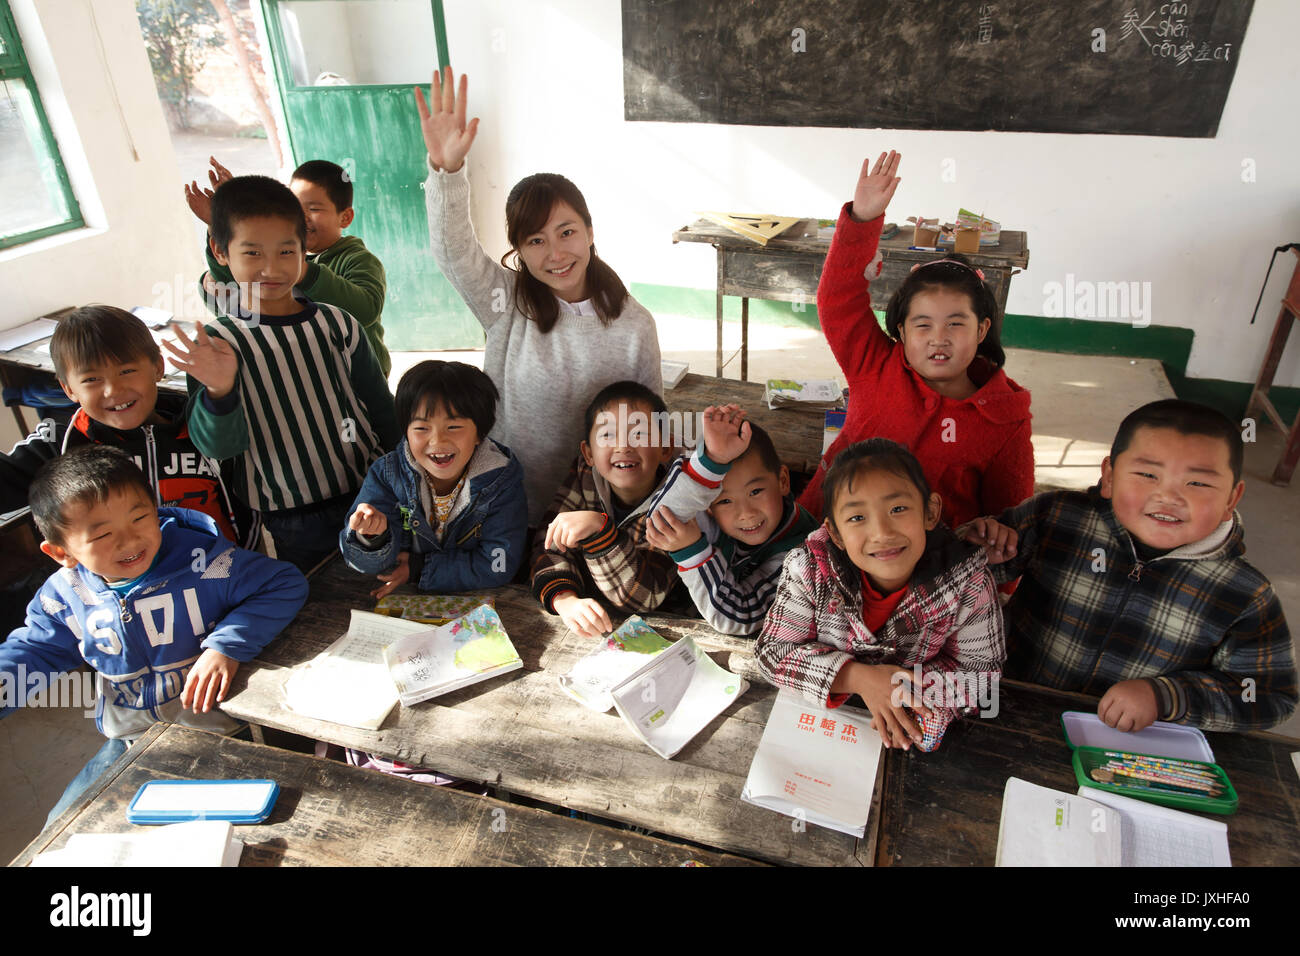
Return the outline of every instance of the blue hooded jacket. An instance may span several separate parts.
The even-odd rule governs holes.
[[[30,675],[66,672],[86,662],[98,673],[97,726],[108,737],[135,737],[160,719],[227,733],[239,725],[216,709],[205,715],[180,708],[180,698],[188,672],[202,651],[210,648],[243,663],[251,660],[292,620],[307,598],[308,583],[294,566],[236,546],[221,535],[211,517],[190,509],[158,508],[162,541],[154,565],[121,597],[99,576],[80,566],[58,569],[39,590],[27,608],[25,625],[13,631],[0,647],[0,696],[2,718],[30,695]]]
[[[340,548],[349,567],[371,576],[393,570],[402,551],[410,554],[411,578],[422,591],[452,593],[497,587],[510,583],[523,560],[527,520],[527,503],[522,465],[507,447],[490,438],[484,439],[467,464],[465,481],[449,515],[440,543],[429,521],[433,501],[427,481],[411,455],[405,437],[396,448],[373,464],[348,516],[364,502],[386,515],[388,530],[372,538],[362,537],[345,525],[340,534]]]

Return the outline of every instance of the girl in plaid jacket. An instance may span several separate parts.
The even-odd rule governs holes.
[[[931,490],[919,463],[905,448],[880,437],[853,445],[839,455],[825,480],[826,523],[787,556],[777,594],[754,651],[762,674],[773,684],[797,690],[810,702],[835,708],[855,692],[863,698],[886,745],[934,750],[954,717],[990,705],[1005,656],[1003,622],[996,587],[983,553],[962,543],[940,522],[941,500]]]

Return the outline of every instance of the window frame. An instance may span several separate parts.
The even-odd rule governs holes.
[[[56,234],[84,227],[85,221],[42,102],[38,85],[27,61],[20,36],[8,0],[0,0],[0,81],[23,81],[30,94],[39,127],[36,131],[57,175],[60,190],[68,212],[68,218],[61,222],[9,236],[0,236],[0,250],[8,249]]]

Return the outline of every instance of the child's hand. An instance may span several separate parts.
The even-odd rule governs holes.
[[[984,546],[990,566],[1003,563],[1017,554],[1018,533],[1014,529],[1000,523],[993,518],[981,517],[960,526],[956,532],[957,537],[965,541]]]
[[[918,690],[911,684],[912,672],[896,665],[857,665],[853,678],[854,691],[862,697],[873,717],[872,727],[879,732],[886,747],[900,747],[906,750],[914,743],[920,743],[924,734],[911,715],[903,707],[909,707],[916,713],[929,717],[931,712],[922,704]]]
[[[229,170],[210,155],[211,168],[208,173],[211,188],[201,188],[196,181],[184,187],[186,200],[192,212],[207,226],[211,226],[211,200],[216,188],[233,177]]]
[[[606,610],[597,600],[580,598],[574,592],[566,592],[552,600],[552,604],[557,613],[568,627],[581,637],[592,638],[599,638],[613,630],[612,623]]]
[[[651,546],[664,551],[676,551],[688,546],[698,540],[703,535],[695,518],[684,522],[669,509],[661,506],[648,516],[646,526],[646,539]]]
[[[385,515],[367,503],[360,503],[348,520],[348,527],[359,534],[369,537],[374,537],[382,534],[387,528],[387,520]]]
[[[433,73],[431,87],[432,109],[426,101],[421,87],[415,87],[415,95],[424,139],[431,163],[436,168],[449,173],[460,169],[476,135],[479,119],[475,118],[466,124],[467,96],[467,76],[462,73],[458,94],[455,90],[454,75],[449,65],[445,72],[445,83],[437,70]]]
[[[164,339],[163,344],[170,352],[173,366],[191,376],[206,387],[209,397],[215,400],[225,397],[233,390],[238,372],[238,357],[229,343],[219,337],[212,337],[207,334],[202,324],[196,322],[196,337],[192,340],[187,337],[176,321],[170,325],[180,341],[176,344]]]
[[[239,666],[239,662],[210,648],[203,651],[189,671],[181,696],[181,706],[197,712],[207,713],[218,703],[224,700],[232,679]]]
[[[544,550],[563,549],[577,548],[582,540],[597,532],[604,525],[606,517],[603,513],[592,511],[572,511],[559,514],[547,527],[544,545]]]
[[[1158,703],[1154,687],[1146,679],[1130,679],[1112,685],[1099,702],[1098,716],[1107,725],[1123,732],[1138,732],[1151,725],[1158,718]]]
[[[751,437],[751,426],[745,419],[746,412],[737,405],[730,404],[723,406],[710,406],[704,410],[702,428],[706,455],[718,464],[727,464],[739,457],[748,449]]]
[[[398,556],[398,563],[392,571],[377,575],[378,580],[385,582],[382,586],[370,592],[372,597],[381,600],[397,588],[408,581],[410,573],[408,552],[401,552]]]
[[[856,220],[864,222],[872,220],[884,213],[901,179],[896,174],[902,155],[892,150],[887,153],[881,153],[872,170],[870,157],[864,160],[855,191],[851,214]]]

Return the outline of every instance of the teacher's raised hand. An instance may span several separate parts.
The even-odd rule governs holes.
[[[422,88],[418,87],[414,90],[423,136],[431,163],[436,168],[445,172],[455,172],[460,169],[476,135],[479,119],[475,118],[466,124],[467,94],[467,75],[461,75],[459,89],[455,90],[454,75],[449,65],[445,70],[445,78],[435,71],[432,77],[430,102],[426,102]]]

